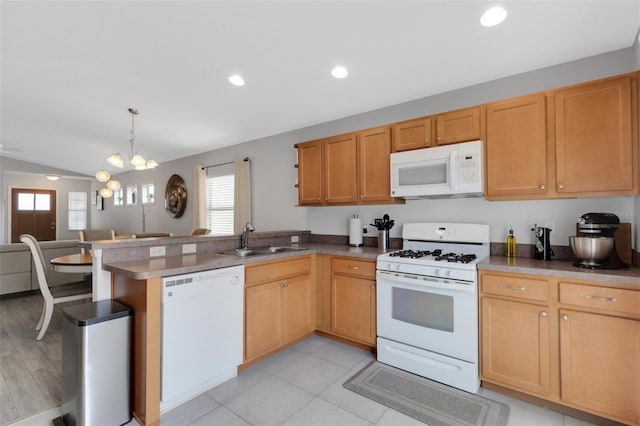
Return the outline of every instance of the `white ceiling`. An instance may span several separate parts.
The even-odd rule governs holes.
[[[103,160],[115,151],[127,149],[131,119],[129,106],[141,111],[136,120],[137,147],[141,153],[161,162],[292,130],[548,66],[632,46],[640,25],[640,1],[502,1],[509,14],[504,24],[489,29],[479,26],[479,16],[495,1],[282,1],[1,1],[1,140],[6,156],[91,175],[108,164]],[[328,72],[335,64],[343,64],[351,71],[348,79],[334,80]],[[232,87],[226,80],[231,73],[241,73],[247,81],[245,87]]]

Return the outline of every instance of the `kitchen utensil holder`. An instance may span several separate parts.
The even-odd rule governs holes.
[[[380,251],[387,251],[389,248],[389,230],[379,230],[378,233],[378,247]]]

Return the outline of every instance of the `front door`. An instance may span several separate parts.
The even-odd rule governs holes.
[[[11,240],[13,244],[19,242],[19,236],[25,233],[33,235],[39,241],[48,241],[56,239],[56,190],[25,189],[13,188],[12,193],[11,232]]]

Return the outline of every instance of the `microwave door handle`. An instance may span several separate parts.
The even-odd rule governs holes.
[[[457,156],[457,151],[450,152],[449,166],[450,164],[449,171],[450,174],[449,179],[450,185],[450,189],[452,193],[458,193],[458,187],[457,176],[458,176],[456,160]]]

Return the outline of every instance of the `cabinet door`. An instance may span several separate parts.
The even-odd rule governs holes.
[[[375,281],[371,280],[346,276],[337,274],[332,274],[332,322],[331,326],[334,333],[366,343],[376,345],[376,326]]]
[[[277,281],[245,288],[245,360],[253,359],[271,350],[275,349],[283,344],[283,327],[282,286],[282,282]]]
[[[602,193],[631,194],[634,189],[631,106],[631,81],[629,76],[612,80],[582,85],[555,92],[556,140],[557,181],[556,186],[557,193]]]
[[[321,141],[301,143],[297,145],[298,153],[298,183],[299,205],[315,205],[322,204],[323,200],[323,193],[322,189],[323,181],[323,169],[322,146]]]
[[[481,370],[482,379],[518,390],[543,396],[548,395],[550,390],[549,353],[549,320],[548,307],[484,297],[482,301],[481,333],[481,351],[482,355]]]
[[[390,166],[391,136],[389,127],[384,126],[359,133],[357,146],[359,178],[359,201],[363,202],[382,201],[387,201],[391,199],[390,192]]]
[[[324,140],[324,171],[325,203],[352,203],[357,201],[356,190],[356,181],[357,177],[356,170],[356,134],[350,134],[346,135],[342,135]]]
[[[487,179],[486,194],[489,199],[501,198],[506,199],[545,197],[548,193],[548,179],[546,135],[546,119],[545,96],[540,94],[489,104],[487,108],[487,126],[486,159]]]
[[[640,420],[640,321],[597,314],[565,310],[560,310],[561,396],[563,401],[611,416],[637,424]]]
[[[395,124],[393,128],[393,152],[397,152],[428,147],[432,145],[431,137],[432,129],[432,122],[431,118],[422,118]]]
[[[284,343],[288,342],[312,332],[309,303],[310,297],[310,289],[309,276],[305,275],[285,280],[282,293],[283,301],[283,321]]]
[[[480,138],[480,107],[474,107],[455,111],[438,115],[436,124],[437,136],[436,140],[437,145],[441,145],[481,139]]]

